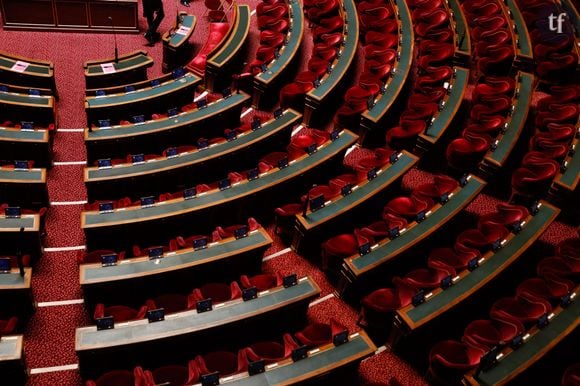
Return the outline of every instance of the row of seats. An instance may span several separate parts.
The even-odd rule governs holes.
[[[354,166],[352,172],[350,169],[345,173],[340,174],[328,180],[327,184],[319,184],[308,191],[306,195],[300,196],[300,203],[289,203],[275,209],[276,221],[276,230],[280,230],[283,235],[288,235],[292,228],[294,216],[302,212],[308,203],[307,201],[322,195],[325,202],[341,195],[342,188],[348,185],[353,186],[368,179],[368,173],[373,169],[382,167],[387,164],[393,151],[386,148],[377,148],[373,150],[373,155],[358,160]]]
[[[536,131],[530,140],[529,150],[522,160],[521,165],[512,173],[512,192],[517,196],[529,199],[539,197],[546,193],[552,182],[558,173],[565,168],[563,163],[570,152],[575,151],[569,147],[577,134],[577,129],[576,125],[580,116],[580,109],[577,105],[580,101],[580,89],[576,86],[554,86],[549,87],[548,94],[537,103],[535,122]]]
[[[240,224],[232,225],[225,227],[217,226],[215,230],[208,235],[191,235],[186,237],[178,236],[172,239],[165,245],[155,245],[147,247],[143,247],[135,244],[132,249],[132,257],[140,257],[147,256],[150,248],[162,247],[164,253],[186,248],[192,248],[197,240],[205,240],[206,244],[217,242],[230,237],[233,237],[238,229],[247,227],[248,233],[257,229],[261,226],[254,218],[249,218],[246,225]],[[124,259],[127,255],[127,251],[100,250],[97,250],[86,253],[78,254],[78,260],[79,264],[89,264],[102,263],[102,255],[116,254],[118,262]]]
[[[178,108],[178,107],[170,109],[166,112],[158,112],[150,114],[136,114],[133,112],[126,114],[135,114],[124,119],[121,119],[117,122],[107,119],[99,120],[96,124],[91,122],[91,128],[105,127],[113,125],[131,125],[149,120],[154,120],[165,119],[172,115],[178,114],[180,112],[186,112],[191,111],[206,105],[206,104],[214,102],[224,97],[219,93],[205,93],[205,95],[197,102],[188,103]],[[196,99],[198,96],[191,99]]]
[[[292,107],[300,111],[304,104],[305,95],[316,86],[324,75],[328,72],[333,61],[338,57],[343,40],[344,19],[341,15],[339,3],[337,0],[325,1],[320,1],[305,2],[304,7],[306,15],[315,17],[309,21],[314,24],[312,28],[312,33],[314,44],[310,58],[308,62],[307,70],[297,74],[293,82],[287,84],[280,90],[280,106],[285,107]]]
[[[254,114],[253,120],[242,120],[242,124],[234,129],[230,128],[223,129],[223,136],[218,136],[210,138],[200,137],[192,144],[181,144],[178,146],[164,149],[160,154],[144,154],[144,161],[167,158],[170,153],[180,154],[193,152],[211,145],[224,143],[241,134],[249,131],[253,129],[252,125],[256,125],[269,118],[265,115]],[[136,154],[129,154],[124,158],[114,158],[110,160],[111,166],[134,163],[133,156]],[[99,166],[103,159],[101,161],[97,160],[92,164],[95,166]],[[156,118],[162,118],[166,117],[166,114],[159,114]]]
[[[0,123],[0,127],[9,128],[13,128],[22,130],[23,128],[27,129],[42,130],[48,130],[50,134],[51,133],[54,133],[55,129],[55,124],[53,123],[48,124],[46,127],[42,127],[32,122],[32,128],[29,128],[29,123],[27,122],[15,122],[11,120],[4,120],[4,121]]]
[[[265,70],[270,62],[276,58],[280,49],[285,45],[286,34],[291,25],[288,6],[284,0],[275,0],[277,1],[260,2],[256,8],[256,12],[258,17],[258,27],[260,31],[260,44],[256,52],[255,58],[248,66],[248,71],[255,75]],[[281,28],[286,24],[287,28]]]
[[[542,80],[549,82],[563,82],[573,78],[578,64],[578,54],[575,47],[574,27],[569,18],[564,18],[563,23],[559,25],[561,29],[552,30],[549,25],[550,21],[546,15],[558,15],[566,13],[559,2],[548,0],[517,0],[524,18],[532,40],[534,55],[537,64],[535,68],[538,75]]]
[[[527,332],[543,317],[551,313],[577,286],[580,272],[579,238],[566,240],[557,246],[557,256],[544,258],[537,265],[538,277],[527,279],[518,285],[515,296],[501,298],[492,304],[488,319],[475,320],[468,324],[460,341],[448,340],[437,343],[431,350],[429,357],[429,368],[428,375],[431,380],[439,384],[454,384],[459,382],[466,373],[478,367],[486,354],[490,352],[496,354]]]
[[[411,304],[412,299],[420,290],[428,291],[440,286],[443,279],[450,276],[454,277],[458,274],[471,268],[471,263],[478,260],[488,251],[502,247],[501,243],[510,232],[515,232],[516,227],[529,215],[528,209],[522,206],[507,204],[499,204],[496,211],[480,217],[476,228],[465,230],[458,235],[452,247],[433,248],[429,253],[426,268],[419,268],[402,277],[393,278],[394,288],[381,288],[365,296],[362,301],[361,319],[365,325],[372,329],[383,329],[387,327],[383,322],[396,310]],[[439,193],[441,189],[434,192]]]
[[[267,341],[256,342],[235,352],[229,351],[216,351],[198,355],[188,362],[187,366],[178,364],[168,365],[156,369],[152,371],[144,370],[140,367],[135,368],[133,372],[126,370],[116,370],[103,374],[96,380],[90,380],[86,382],[86,386],[108,386],[112,385],[121,386],[150,386],[167,383],[173,385],[195,384],[200,381],[202,375],[218,372],[220,377],[243,373],[247,372],[251,362],[263,360],[265,365],[276,363],[289,359],[295,349],[304,346],[308,349],[312,349],[332,343],[334,336],[347,330],[332,318],[330,323],[312,323],[294,334],[286,333],[280,339]]]
[[[477,65],[479,72],[485,75],[506,75],[511,69],[515,58],[514,39],[513,32],[501,5],[498,1],[468,0],[462,3],[462,7],[466,15],[470,27],[477,58]]]
[[[383,0],[368,0],[358,3],[357,7],[360,23],[360,31],[364,45],[364,67],[359,79],[358,84],[347,90],[343,97],[344,103],[336,112],[334,118],[334,124],[338,127],[345,127],[349,129],[357,129],[361,113],[369,108],[372,100],[379,94],[393,71],[396,71],[399,46],[399,29],[394,8],[390,2]]]
[[[433,118],[444,105],[443,99],[450,89],[449,85],[454,74],[452,63],[455,51],[453,30],[450,23],[450,16],[442,1],[432,2],[433,3],[417,2],[411,2],[413,24],[418,48],[417,65],[418,74],[414,81],[412,91],[409,97],[406,108],[399,117],[399,125],[387,130],[386,141],[391,147],[398,148],[411,146],[418,135],[426,131]]]
[[[517,96],[517,80],[509,76],[501,76],[485,75],[480,77],[473,91],[472,103],[465,129],[461,133],[461,137],[452,140],[446,150],[447,161],[451,167],[457,170],[468,170],[477,165],[488,151],[496,148],[499,141],[495,138],[507,128],[507,122],[514,109],[513,101]]]
[[[291,162],[309,153],[311,147],[314,147],[313,151],[331,139],[329,133],[321,130],[309,129],[310,133],[303,135],[293,137],[287,147],[286,152],[272,152],[261,158],[258,163],[257,170],[260,174],[279,167],[283,161]],[[244,180],[249,180],[253,179],[249,170],[238,172],[231,172],[227,174],[228,185],[238,183]],[[220,182],[226,180],[221,180],[206,184],[197,184],[195,188],[197,194],[219,189]],[[113,202],[113,209],[123,208],[130,206],[137,206],[141,205],[141,200],[133,201],[128,197]],[[183,197],[185,192],[180,192],[170,193],[159,196],[156,202]],[[99,209],[99,205],[104,201],[85,204],[85,211],[94,211]]]
[[[436,176],[433,182],[420,185],[407,196],[400,196],[390,200],[383,208],[381,219],[360,229],[355,229],[353,233],[346,233],[330,238],[322,244],[322,258],[323,269],[336,272],[342,264],[344,258],[360,253],[360,248],[366,244],[370,246],[383,239],[397,237],[400,230],[415,221],[423,221],[417,217],[420,213],[424,215],[435,205],[436,201],[440,201],[458,186],[458,182],[448,176]]]

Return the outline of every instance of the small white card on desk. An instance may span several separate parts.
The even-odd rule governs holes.
[[[189,33],[190,29],[189,27],[181,26],[180,26],[178,30],[177,29],[176,34],[183,35],[187,35]]]
[[[16,62],[11,68],[11,70],[18,72],[23,72],[28,68],[29,64],[29,63],[21,61],[16,61]]]
[[[113,63],[104,63],[100,65],[104,73],[115,73],[116,71],[115,67],[114,67]]]

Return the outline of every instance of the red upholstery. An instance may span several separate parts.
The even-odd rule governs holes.
[[[428,265],[431,266],[444,264],[458,271],[467,268],[468,262],[473,259],[481,256],[478,250],[470,249],[465,249],[462,251],[458,251],[451,248],[435,248],[430,251],[428,259]]]
[[[403,217],[407,219],[412,219],[416,218],[417,214],[422,211],[426,211],[434,205],[433,201],[429,198],[425,198],[414,196],[407,197],[405,196],[401,196],[391,200],[385,205],[384,210],[385,212],[390,213],[396,216]]]
[[[101,257],[103,255],[116,253],[115,251],[109,250],[96,250],[91,252],[79,254],[78,259],[79,264],[85,264],[100,263],[102,262]],[[118,261],[123,260],[125,256],[125,251],[118,252],[117,259]]]
[[[449,145],[446,150],[446,157],[449,164],[452,167],[459,170],[465,170],[471,167],[482,158],[484,154],[488,151],[491,138],[487,135],[478,134],[470,132],[465,132],[463,137],[454,139]]]
[[[207,58],[220,44],[227,36],[230,26],[228,22],[211,22],[208,37],[204,45],[193,60],[187,65],[187,69],[201,76],[203,76],[205,72],[205,67]]]
[[[0,337],[14,333],[16,329],[16,327],[18,323],[18,318],[16,317],[12,317],[7,320],[0,320]]]
[[[535,323],[541,316],[552,311],[552,307],[548,301],[542,299],[520,296],[515,297],[508,297],[497,300],[491,307],[490,314],[492,317],[506,315],[510,316],[525,324]]]
[[[218,371],[221,376],[225,376],[240,372],[245,370],[244,366],[239,358],[239,356],[232,352],[224,351],[215,351],[202,356],[198,355],[195,359],[196,363],[201,375],[202,375]]]
[[[444,266],[435,268],[436,267],[420,268],[416,269],[406,274],[404,278],[407,283],[418,289],[433,289],[439,287],[443,279],[449,275],[455,276],[455,270],[445,264]]]
[[[467,325],[464,331],[464,337],[473,340],[478,344],[485,347],[489,350],[496,346],[502,346],[507,344],[514,338],[525,330],[523,324],[516,319],[512,318],[502,318],[504,319],[480,320],[476,320]]]
[[[145,371],[140,367],[136,367],[133,372],[126,370],[116,370],[110,371],[100,376],[96,381],[90,380],[86,381],[86,386],[149,386],[153,381],[151,373],[149,371]]]
[[[121,305],[116,305],[105,307],[104,304],[97,304],[95,310],[93,318],[96,319],[101,318],[107,316],[113,316],[114,322],[119,323],[128,321],[141,319],[145,318],[147,310],[147,306],[143,306],[138,310],[133,309],[133,308]]]
[[[550,278],[540,278],[538,277],[526,279],[517,287],[516,294],[519,297],[529,297],[538,298],[550,301],[556,301],[570,292],[575,286],[574,281],[563,279],[554,280],[553,276]]]
[[[302,344],[312,348],[321,346],[332,342],[334,335],[345,330],[346,328],[335,320],[332,317],[329,324],[323,323],[311,323],[303,329],[296,333],[295,336]]]
[[[289,358],[293,350],[299,347],[290,334],[284,334],[283,339],[283,344],[273,341],[264,341],[255,343],[246,348],[244,353],[250,361],[255,361],[260,359],[264,359],[266,364],[275,363],[285,359]]]
[[[437,382],[443,384],[459,384],[464,374],[478,366],[481,357],[485,351],[464,343],[450,340],[446,340],[438,343],[432,348],[429,354],[429,364],[428,375]]]
[[[471,229],[461,232],[456,239],[456,244],[460,244],[470,248],[476,249],[483,253],[491,248],[494,242],[503,240],[508,235],[509,231],[504,227],[495,223],[489,222],[478,225],[480,226],[476,229]]]
[[[187,295],[177,294],[163,294],[165,295],[160,295],[151,300],[149,300],[147,304],[149,309],[164,308],[166,314],[174,313],[184,311],[194,306],[193,304],[189,304]]]
[[[195,289],[190,297],[190,304],[194,304],[199,301],[206,299],[211,298],[213,304],[220,303],[239,298],[242,296],[242,292],[237,282],[234,281],[229,285],[222,283],[208,283],[199,288]]]
[[[362,307],[361,312],[361,317],[366,323],[369,328],[383,328],[388,323],[393,323],[390,319],[395,311],[410,304],[413,296],[418,291],[404,281],[398,278],[393,279],[394,288],[384,288],[376,290],[363,297],[361,303]]]
[[[520,205],[516,205],[505,203],[499,203],[496,208],[496,213],[489,213],[482,216],[481,217],[478,222],[480,224],[491,223],[508,226],[513,224],[518,223],[526,219],[529,213],[526,207]]]
[[[561,386],[576,386],[580,385],[580,363],[576,363],[568,367],[565,371],[562,377],[561,382]]]
[[[516,169],[512,174],[512,187],[514,192],[520,195],[534,197],[541,194],[547,190],[560,168],[558,163],[555,161],[536,156],[534,157],[528,157],[524,158],[524,163],[521,167]]]
[[[250,277],[243,275],[240,278],[240,282],[243,288],[249,288],[254,286],[260,291],[264,291],[276,287],[281,286],[283,279],[281,273],[276,273],[275,275],[269,274],[260,274]]]
[[[152,371],[152,374],[155,384],[162,384],[167,383],[171,386],[179,386],[193,384],[199,381],[199,372],[194,361],[191,361],[189,366],[177,365],[167,365],[156,369]]]

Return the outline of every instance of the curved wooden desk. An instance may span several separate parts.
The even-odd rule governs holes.
[[[57,97],[57,92],[54,73],[54,66],[52,62],[28,58],[0,51],[0,77],[3,83],[6,83],[26,87],[52,90],[53,94]]]
[[[52,162],[51,140],[48,129],[35,129],[30,131],[18,129],[11,127],[6,127],[0,126],[0,152],[6,159],[17,159],[21,158],[27,160],[34,160],[36,165],[40,167],[47,168],[51,166]]]
[[[346,76],[355,58],[356,54],[359,36],[359,25],[358,16],[354,0],[342,0],[339,9],[340,14],[344,20],[343,35],[344,42],[341,48],[341,55],[335,59],[331,66],[333,71],[324,75],[320,80],[320,85],[307,93],[305,99],[304,118],[304,122],[307,126],[311,124],[311,119],[314,114],[321,115],[327,114],[326,103],[330,103],[331,95],[334,90],[338,89],[339,84],[346,82]],[[319,117],[313,117],[318,119]]]
[[[101,128],[85,129],[85,143],[87,147],[88,163],[90,164],[100,158],[124,157],[128,153],[155,153],[162,146],[173,146],[183,143],[190,143],[193,135],[198,138],[204,136],[212,137],[221,133],[220,128],[235,127],[239,126],[241,110],[243,106],[251,97],[241,92],[208,104],[205,108],[192,110],[180,113],[176,116],[147,121],[142,124],[116,125],[105,129]]]
[[[359,138],[345,129],[335,141],[330,141],[319,147],[318,151],[310,155],[306,155],[293,161],[283,169],[276,168],[262,174],[258,179],[250,181],[245,180],[224,190],[213,189],[192,199],[186,200],[182,198],[165,201],[149,208],[133,207],[116,210],[111,213],[100,213],[96,211],[86,211],[81,213],[81,225],[85,232],[90,249],[104,246],[120,230],[135,233],[135,237],[143,238],[142,231],[146,228],[153,230],[158,228],[158,224],[164,223],[163,231],[169,231],[172,226],[187,219],[190,223],[190,231],[195,225],[190,222],[204,218],[207,223],[208,215],[216,224],[231,221],[234,216],[245,219],[250,216],[260,217],[255,213],[269,213],[270,206],[278,204],[283,198],[278,195],[282,190],[286,192],[303,190],[302,186],[309,183],[319,174],[323,174],[341,162],[347,149]]]
[[[177,67],[186,65],[191,58],[192,50],[192,45],[188,42],[195,28],[197,20],[196,15],[191,15],[186,12],[179,12],[177,17],[175,26],[170,30],[164,33],[162,37],[163,45],[163,53],[162,68],[163,72],[167,72],[171,71]]]
[[[241,53],[249,33],[251,16],[249,6],[236,4],[234,7],[235,21],[226,40],[221,44],[220,49],[208,57],[206,64],[206,71],[205,75],[206,87],[210,90],[219,91],[228,86],[231,82],[231,77],[236,59]]]
[[[141,50],[128,53],[119,57],[118,63],[116,63],[114,58],[101,59],[88,61],[84,64],[86,88],[91,89],[116,86],[138,82],[147,79],[147,68],[153,66],[153,60],[146,52]]]
[[[175,157],[169,158],[161,156],[141,164],[126,163],[103,169],[94,166],[86,167],[84,171],[84,181],[87,188],[89,200],[93,200],[97,197],[105,197],[110,199],[150,192],[153,186],[158,186],[165,191],[177,190],[179,185],[202,183],[204,176],[227,173],[232,165],[249,168],[255,164],[257,154],[265,155],[271,149],[288,142],[292,128],[300,122],[302,115],[294,110],[287,109],[278,120],[274,118],[262,124],[260,129],[243,133],[233,140],[216,144],[204,149],[197,149],[182,153]]]
[[[289,9],[290,23],[290,27],[286,35],[286,44],[280,48],[278,57],[268,64],[266,70],[255,76],[253,80],[254,96],[253,105],[260,107],[271,103],[270,98],[277,99],[276,92],[279,92],[279,87],[284,80],[283,77],[297,60],[304,33],[305,24],[303,11],[301,2],[297,0],[287,0],[287,4]],[[269,100],[264,103],[265,98]]]

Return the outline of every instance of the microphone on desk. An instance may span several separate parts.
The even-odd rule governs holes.
[[[114,45],[115,59],[115,63],[119,63],[118,48],[116,36],[116,31],[113,25],[113,20],[112,16],[108,16],[108,19],[110,23],[111,29],[113,33],[114,37]]]
[[[19,238],[18,247],[16,252],[17,262],[19,270],[20,276],[24,277],[25,274],[24,269],[22,254],[22,248],[24,244],[24,227],[21,227],[19,233]]]
[[[303,210],[302,215],[304,217],[306,216],[309,204],[310,198],[310,191],[317,186],[317,184],[313,184],[307,193],[305,202],[303,206]]]

